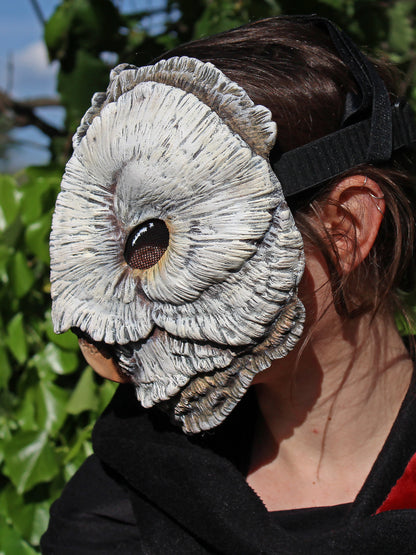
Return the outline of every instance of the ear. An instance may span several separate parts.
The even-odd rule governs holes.
[[[322,211],[323,222],[335,245],[338,252],[340,266],[343,272],[348,273],[355,269],[368,255],[375,241],[384,215],[385,207],[384,196],[378,184],[369,178],[361,175],[356,175],[344,179],[336,185],[329,195],[327,202]]]

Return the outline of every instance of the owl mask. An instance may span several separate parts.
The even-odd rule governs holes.
[[[293,349],[302,332],[304,309],[296,294],[304,265],[302,241],[286,203],[277,175],[283,184],[286,197],[307,191],[362,163],[378,163],[390,160],[393,152],[416,143],[416,128],[409,105],[401,101],[391,106],[388,90],[371,62],[348,37],[329,20],[314,16],[295,16],[301,23],[313,23],[327,32],[340,57],[356,80],[356,92],[348,92],[340,130],[270,160],[268,156],[275,142],[276,127],[267,108],[254,105],[246,92],[211,64],[185,57],[167,59],[149,67],[120,66],[113,71],[107,93],[97,93],[74,138],[74,153],[67,166],[56,205],[51,240],[52,317],[57,334],[71,329],[97,347],[107,346],[118,372],[135,384],[138,399],[144,407],[161,406],[187,434],[209,429],[223,421],[246,391],[256,374]]]
[[[285,356],[295,345],[302,331],[304,311],[296,290],[304,268],[302,240],[267,157],[276,138],[276,127],[267,108],[254,105],[244,90],[211,64],[186,57],[172,58],[147,67],[119,66],[112,72],[107,93],[97,93],[74,138],[74,153],[67,165],[54,213],[51,242],[52,317],[57,334],[72,328],[92,342],[106,345],[120,372],[131,379],[143,407],[162,406],[187,433],[194,433],[217,426],[241,399],[256,373],[270,366],[272,360]]]

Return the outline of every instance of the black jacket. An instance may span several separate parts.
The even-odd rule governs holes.
[[[107,409],[95,426],[93,440],[95,455],[88,460],[67,486],[61,498],[52,508],[50,526],[42,541],[44,555],[80,555],[121,553],[125,554],[178,555],[216,553],[233,555],[266,554],[416,554],[416,407],[416,384],[414,379],[392,430],[362,489],[342,520],[334,529],[302,539],[297,535],[292,535],[273,521],[263,504],[244,479],[250,436],[256,408],[249,395],[219,428],[201,437],[188,437],[168,422],[167,417],[158,411],[141,409],[130,386],[121,386]]]

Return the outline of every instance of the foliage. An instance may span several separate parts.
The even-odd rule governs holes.
[[[60,336],[53,333],[50,311],[48,268],[49,263],[48,242],[52,211],[62,172],[60,168],[30,168],[15,177],[0,175],[0,279],[3,286],[0,290],[0,365],[0,442],[2,446],[0,457],[0,552],[14,554],[33,553],[47,524],[50,503],[59,493],[65,483],[82,461],[91,451],[89,436],[94,421],[113,393],[114,387],[109,381],[100,387],[93,374],[80,357],[76,338],[69,332]]]
[[[0,280],[3,286],[0,291],[0,554],[16,555],[37,553],[40,536],[46,527],[50,502],[58,496],[64,484],[91,450],[90,435],[93,423],[113,393],[113,384],[100,382],[79,356],[76,339],[69,333],[59,336],[54,335],[50,315],[48,268],[48,238],[54,201],[58,190],[62,167],[53,166],[44,168],[30,168],[15,176],[0,176]],[[399,65],[404,74],[403,94],[408,90],[416,106],[415,68],[416,58],[415,3],[408,0],[377,1],[369,0],[214,0],[166,0],[165,7],[126,14],[119,12],[120,1],[102,0],[61,0],[45,28],[45,39],[51,59],[60,61],[58,88],[66,113],[66,138],[55,139],[52,147],[56,158],[63,163],[70,153],[70,137],[88,106],[93,92],[105,89],[110,66],[120,62],[145,64],[168,48],[191,39],[243,24],[249,20],[284,13],[317,13],[332,18],[371,52],[382,53]]]
[[[7,159],[9,149],[10,150],[16,146],[16,141],[12,139],[9,133],[12,128],[11,122],[9,120],[5,115],[0,113],[0,164],[2,159]]]
[[[69,135],[73,134],[95,91],[105,90],[110,66],[118,62],[132,63],[139,66],[147,63],[167,49],[187,41],[243,24],[250,20],[282,14],[316,13],[331,18],[352,35],[359,44],[366,46],[370,53],[383,54],[397,64],[404,72],[402,93],[410,92],[416,107],[415,77],[416,57],[416,31],[413,23],[416,15],[416,4],[407,0],[385,2],[369,0],[257,0],[166,0],[165,8],[122,14],[111,0],[64,0],[58,6],[45,28],[45,39],[51,60],[58,60],[60,64],[58,87],[66,113],[66,124]],[[61,152],[61,160],[69,155],[70,140],[63,144],[60,138],[58,145],[53,150]],[[156,18],[164,24],[147,24]]]

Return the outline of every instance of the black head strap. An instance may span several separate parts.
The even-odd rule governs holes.
[[[312,22],[326,29],[340,57],[350,69],[359,89],[359,95],[347,96],[342,129],[305,145],[284,153],[278,160],[270,162],[279,179],[286,197],[298,194],[314,187],[360,164],[388,161],[392,155],[393,151],[416,142],[416,128],[410,107],[405,102],[391,106],[388,92],[384,83],[372,63],[358,48],[349,37],[329,20],[316,16],[298,16],[299,20]]]

